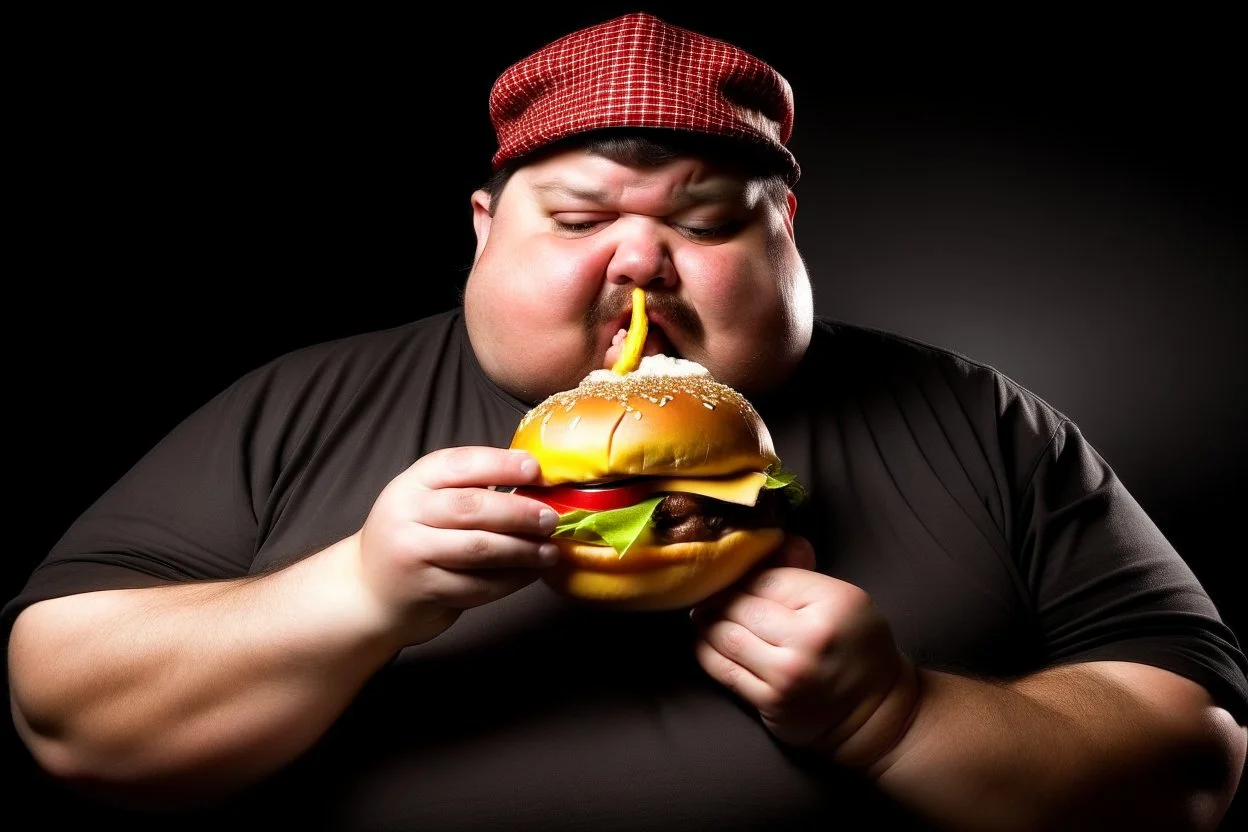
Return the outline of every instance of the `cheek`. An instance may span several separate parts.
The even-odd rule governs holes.
[[[766,316],[772,314],[780,296],[776,278],[776,266],[761,248],[731,247],[724,246],[704,249],[693,254],[680,271],[686,290],[706,325],[727,324],[745,317]]]
[[[505,228],[502,235],[494,232],[473,269],[477,303],[490,308],[499,319],[551,322],[583,322],[586,309],[593,301],[601,288],[601,267],[596,268],[591,257],[571,250],[560,240],[535,240],[531,236],[508,240]]]

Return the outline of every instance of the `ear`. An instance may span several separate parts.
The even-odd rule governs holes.
[[[474,230],[476,237],[476,243],[474,255],[474,263],[483,250],[489,235],[492,222],[492,217],[489,212],[491,201],[489,193],[482,189],[474,192],[471,197]]]

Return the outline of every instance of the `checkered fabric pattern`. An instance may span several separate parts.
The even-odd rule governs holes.
[[[796,182],[801,170],[786,144],[793,129],[794,107],[790,84],[772,67],[735,46],[665,22],[647,13],[633,13],[566,35],[507,68],[495,82],[490,95],[490,116],[500,145],[492,158],[493,169],[554,141],[590,130],[613,127],[644,127],[694,131],[749,142],[773,153],[787,170],[790,185]]]

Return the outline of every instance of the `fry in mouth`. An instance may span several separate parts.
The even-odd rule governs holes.
[[[648,321],[645,311],[645,292],[641,287],[634,287],[632,291],[632,313],[630,323],[621,352],[611,369],[616,374],[623,375],[633,371],[638,367],[647,337]]]

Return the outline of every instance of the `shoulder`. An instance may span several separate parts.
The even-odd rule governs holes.
[[[206,403],[205,410],[223,419],[229,413],[240,414],[240,418],[284,421],[318,413],[341,412],[356,403],[378,401],[415,387],[420,378],[436,378],[438,368],[449,362],[459,362],[465,341],[458,308],[385,329],[358,333],[297,348],[270,359],[240,376]]]
[[[865,397],[884,396],[901,401],[913,399],[913,408],[964,417],[985,429],[1020,431],[1045,441],[1072,424],[1067,416],[1038,393],[1026,387],[996,366],[952,349],[897,332],[820,316],[816,320],[810,355],[824,378],[834,377],[855,393]]]
[[[937,376],[947,384],[966,389],[989,389],[1002,400],[1023,399],[1035,402],[1063,421],[1067,417],[1037,394],[997,367],[948,347],[937,345],[909,335],[881,328],[852,323],[824,316],[817,317],[811,352],[819,363],[833,362],[853,377],[870,378],[896,378],[900,375]]]
[[[351,334],[340,338],[304,346],[280,355],[258,368],[257,371],[274,370],[294,370],[319,367],[335,363],[344,365],[399,353],[409,352],[426,357],[430,356],[429,347],[439,346],[432,356],[440,356],[445,350],[445,346],[458,342],[461,329],[460,309],[452,309],[385,329]]]
[[[910,367],[930,366],[953,372],[960,376],[997,379],[1007,377],[993,366],[950,348],[941,346],[895,331],[848,322],[824,316],[816,317],[815,331],[811,349],[826,359],[832,357],[852,365],[860,365],[873,370],[890,367]]]
[[[443,361],[463,343],[460,310],[453,309],[385,329],[357,333],[300,347],[277,356],[258,366],[241,378],[240,384],[271,383],[277,381],[326,381],[379,375],[397,367],[408,371],[413,364],[433,364]]]

